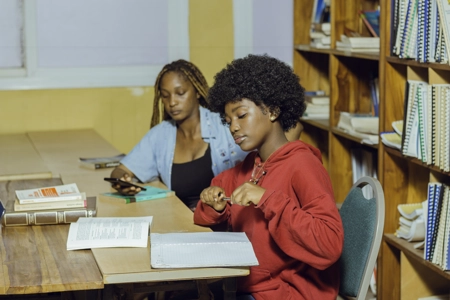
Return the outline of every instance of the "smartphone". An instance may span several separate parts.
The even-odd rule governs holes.
[[[134,187],[139,188],[143,191],[146,191],[146,188],[143,187],[132,183],[127,181],[120,180],[119,178],[104,178],[104,180],[114,184],[118,184],[123,188],[130,187]]]

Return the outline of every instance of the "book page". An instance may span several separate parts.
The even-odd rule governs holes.
[[[152,268],[177,268],[235,266],[253,266],[258,265],[258,261],[256,257],[252,246],[245,233],[239,232],[200,232],[196,233],[169,233],[163,234],[151,233],[151,264]]]
[[[152,216],[147,217],[129,217],[81,218],[75,223],[71,223],[67,243],[67,250],[89,249],[94,248],[121,247],[147,247],[149,227],[152,222]]]

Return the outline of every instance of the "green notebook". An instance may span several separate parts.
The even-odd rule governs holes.
[[[131,203],[144,201],[164,198],[176,195],[174,191],[164,189],[151,186],[145,186],[146,190],[142,191],[137,194],[133,196],[128,196],[117,193],[103,193],[102,195],[119,199],[123,200],[124,203]]]

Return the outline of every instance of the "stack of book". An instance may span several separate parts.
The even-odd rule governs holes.
[[[345,35],[341,35],[341,40],[336,42],[336,49],[338,50],[350,52],[375,52],[375,53],[379,52],[380,46],[380,37],[361,37],[363,36],[355,37],[349,37]]]
[[[5,213],[2,219],[2,225],[7,226],[32,225],[41,225],[70,223],[75,222],[81,217],[94,217],[96,214],[96,197],[86,197],[85,193],[81,193],[75,183],[70,184],[23,190],[15,190],[16,199],[7,201],[5,209]]]
[[[423,242],[425,237],[425,224],[423,214],[423,203],[413,203],[411,204],[402,204],[398,205],[398,210],[400,214],[399,227],[396,232],[397,237],[405,239],[410,242]]]
[[[315,0],[313,6],[311,25],[310,36],[311,39],[310,46],[315,48],[324,49],[329,49],[331,45],[331,40],[330,36],[331,34],[330,11],[330,5],[329,0]]]
[[[379,129],[379,118],[374,116],[370,114],[352,113],[346,112],[340,112],[340,115],[337,127],[343,130],[347,133],[358,138],[362,139],[362,142],[369,144],[377,144],[379,139],[378,135]]]
[[[320,91],[315,92],[311,91],[309,92],[305,92],[305,97],[306,109],[304,113],[303,118],[312,119],[328,119],[329,117],[330,98]]]

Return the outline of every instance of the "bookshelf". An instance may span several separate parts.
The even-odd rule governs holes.
[[[378,151],[378,145],[361,144],[361,139],[352,136],[337,128],[340,111],[355,113],[370,113],[372,104],[369,82],[370,75],[378,75],[379,63],[379,53],[371,53],[339,51],[335,49],[335,44],[347,28],[366,36],[370,35],[358,14],[358,10],[365,10],[376,9],[379,5],[379,1],[357,0],[333,0],[330,7],[331,21],[331,49],[318,49],[310,46],[310,31],[311,19],[314,1],[302,0],[294,0],[294,70],[299,77],[306,90],[324,90],[330,97],[330,115],[329,120],[316,120],[306,119],[302,120],[303,127],[302,140],[313,145],[321,150],[324,164],[330,175],[334,188],[336,201],[341,204],[353,184],[351,149],[356,148],[363,148],[377,155]]]
[[[404,60],[390,55],[390,28],[392,0],[373,1],[369,0],[339,0],[331,1],[331,49],[314,49],[309,46],[309,31],[313,1],[303,0],[294,0],[294,71],[299,75],[302,85],[308,90],[323,89],[330,95],[330,117],[328,121],[302,120],[304,127],[303,140],[319,148],[322,152],[325,167],[329,172],[335,192],[336,202],[342,202],[352,185],[351,148],[359,146],[378,154],[378,177],[383,187],[386,201],[385,232],[378,259],[377,286],[377,299],[413,299],[434,295],[450,293],[450,272],[444,272],[437,266],[423,259],[423,251],[414,248],[413,244],[397,238],[393,234],[398,226],[399,214],[397,208],[397,204],[421,202],[426,199],[428,181],[435,181],[450,184],[450,173],[443,172],[437,166],[428,166],[418,159],[403,156],[400,151],[384,146],[381,142],[377,145],[361,145],[360,140],[336,128],[340,111],[359,112],[367,112],[370,107],[370,97],[367,79],[368,71],[378,72],[380,91],[380,132],[392,130],[392,121],[404,119],[404,107],[405,84],[408,79],[421,80],[431,83],[450,83],[450,65],[433,63],[421,63],[414,60]],[[349,53],[336,50],[334,46],[337,39],[347,27],[364,34],[365,28],[356,11],[373,9],[379,6],[381,7],[380,24],[380,50],[379,54],[365,53]]]
[[[379,144],[379,169],[386,200],[385,236],[380,251],[379,260],[378,285],[379,299],[416,299],[420,297],[450,293],[450,273],[442,271],[440,267],[423,259],[423,251],[414,249],[412,244],[397,238],[393,234],[398,226],[399,214],[397,210],[397,204],[421,202],[427,198],[427,185],[431,180],[449,184],[450,180],[450,174],[441,171],[438,167],[424,164],[416,158],[404,157],[399,151]],[[405,84],[407,80],[424,80],[430,84],[437,83],[450,83],[450,66],[446,64],[428,63],[421,63],[414,60],[405,60],[390,55],[390,44],[391,34],[390,29],[392,0],[381,0],[381,26],[380,85],[382,118],[380,115],[380,131],[386,131],[391,130],[393,121],[403,119],[404,113],[404,107]]]

